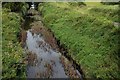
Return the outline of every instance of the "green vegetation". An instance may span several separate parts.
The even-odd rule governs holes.
[[[21,64],[20,62],[23,58],[23,50],[19,42],[18,43],[17,34],[19,33],[20,23],[20,18],[21,18],[19,14],[12,12],[10,12],[10,9],[4,8],[2,10],[2,77],[6,79],[7,78],[12,78],[25,77],[25,64]]]
[[[74,6],[79,6],[79,7],[84,5],[85,7],[86,4],[82,2],[69,2],[70,5],[76,7]]]
[[[120,21],[118,19],[119,15],[118,14],[119,9],[118,5],[113,5],[115,6],[110,6],[106,7],[108,6],[95,7],[90,9],[90,13],[97,13],[93,15],[95,16],[99,16],[97,15],[105,17],[110,20],[117,22]]]
[[[25,15],[27,10],[28,10],[29,6],[27,3],[23,2],[19,3],[21,2],[3,2],[2,5],[2,7],[9,9],[10,9],[11,12],[18,12],[22,15],[20,16],[24,16]]]
[[[75,6],[75,7],[69,3],[65,2],[67,3],[44,3],[40,5],[39,6],[39,10],[42,14],[43,18],[43,23],[44,21],[45,26],[52,30],[53,33],[54,31],[55,36],[59,41],[60,39],[60,44],[64,44],[66,46],[64,47],[68,49],[68,55],[71,55],[74,60],[76,60],[77,63],[80,64],[82,69],[84,73],[86,78],[100,78],[104,79],[109,78],[120,78],[120,72],[117,65],[119,60],[118,55],[119,45],[118,41],[120,37],[118,33],[120,31],[119,26],[114,26],[113,22],[115,21],[119,21],[117,19],[117,15],[118,5],[114,6],[108,6],[100,4],[102,6],[96,6],[95,4],[96,7],[88,5],[82,7],[78,6]],[[106,6],[106,8],[104,8],[102,7]]]

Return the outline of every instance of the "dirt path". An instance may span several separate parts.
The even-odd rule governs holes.
[[[22,31],[21,40],[23,46],[24,44],[25,51],[26,49],[27,56],[25,60],[26,60],[27,64],[27,78],[81,78],[81,75],[79,71],[73,67],[73,64],[59,52],[59,48],[55,39],[51,32],[45,27],[43,25],[41,21],[41,17],[37,14],[31,16],[29,16],[33,18],[33,22],[29,25],[31,25],[31,29],[29,29],[26,31]]]

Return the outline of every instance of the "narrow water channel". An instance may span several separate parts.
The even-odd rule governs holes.
[[[29,52],[31,53],[29,57],[30,57],[28,66],[27,67],[27,76],[28,78],[43,77],[58,78],[66,78],[68,77],[65,73],[64,69],[61,63],[60,62],[60,53],[52,50],[50,46],[44,41],[44,39],[41,34],[33,34],[29,31],[31,30],[27,31],[27,35],[26,46],[27,47]]]
[[[69,66],[69,70],[71,68],[73,72],[71,72],[74,76],[75,77],[80,78],[81,75],[80,74],[78,71],[78,70],[73,69],[73,67],[71,63],[68,64],[67,60],[66,62],[65,62],[61,60],[62,56],[60,52],[57,51],[52,49],[52,48],[49,44],[45,42],[44,37],[43,38],[42,34],[38,34],[32,33],[32,29],[31,29],[27,31],[27,35],[26,44],[25,48],[28,53],[28,59],[27,57],[28,63],[27,68],[26,72],[27,70],[27,78],[68,78],[70,77],[69,72],[67,74],[67,70],[66,72],[64,67],[67,66]],[[65,65],[66,64],[68,65]]]
[[[39,30],[41,27],[41,22],[39,21],[32,21],[34,22],[30,22],[34,24],[34,27],[38,28],[36,30],[33,28],[27,30],[26,33],[26,39],[24,43],[25,43],[25,48],[24,46],[27,56],[26,54],[27,58],[27,66],[26,70],[27,78],[80,78],[82,80],[80,72],[76,69],[74,68],[72,63],[56,49],[53,49],[51,45],[47,42],[46,41],[44,35],[45,34],[42,34]],[[38,19],[38,14],[37,17]],[[34,17],[33,15],[32,17]]]

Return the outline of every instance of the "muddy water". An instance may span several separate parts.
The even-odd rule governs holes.
[[[52,50],[50,46],[45,42],[41,34],[33,34],[29,31],[31,30],[27,31],[27,36],[26,45],[29,51],[29,53],[30,51],[32,55],[33,54],[37,56],[36,59],[36,60],[29,62],[28,61],[27,72],[27,77],[29,78],[44,77],[59,78],[66,78],[68,77],[65,73],[64,69],[61,63],[60,62],[60,58],[59,60],[60,54],[61,53]]]
[[[49,31],[44,28],[46,27],[43,27],[41,21],[37,20],[38,21],[33,21],[28,25],[32,24],[31,29],[28,29],[24,35],[26,35],[25,38],[26,36],[25,40],[22,40],[23,44],[25,41],[25,48],[24,46],[27,56],[26,54],[27,66],[26,70],[27,78],[80,78],[82,80],[81,75],[79,71],[72,66],[74,65],[57,50],[59,49],[55,49],[53,48],[57,48],[55,42],[54,38],[50,35]],[[30,19],[26,19],[25,21],[26,26],[24,24],[24,29],[26,29],[28,24],[28,21],[26,21]],[[41,16],[37,15],[33,15],[35,16],[31,16],[33,17],[37,16],[38,19]],[[24,37],[23,35],[22,37]]]
[[[73,69],[72,64],[66,61],[67,62],[64,62],[65,60],[62,61],[61,58],[64,59],[61,54],[62,53],[60,53],[57,51],[53,50],[51,46],[45,42],[43,35],[39,33],[39,34],[32,33],[32,29],[28,30],[27,33],[26,46],[25,48],[28,54],[26,55],[28,55],[27,60],[28,60],[27,71],[27,78],[67,78],[71,77],[80,78],[81,76],[79,72],[77,70]],[[65,68],[67,66],[69,66],[68,68],[66,68],[67,69],[69,70],[65,71]],[[75,76],[71,76],[70,72],[70,71],[74,71],[72,72],[71,73]],[[69,68],[70,67],[71,67],[71,69]]]

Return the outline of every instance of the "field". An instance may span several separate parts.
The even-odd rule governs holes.
[[[119,21],[118,19],[119,15],[118,17],[119,6],[117,5],[104,5],[100,3],[97,3],[100,5],[96,5],[96,3],[90,3],[85,3],[86,5],[87,6],[83,5],[82,6],[77,3],[67,3],[69,2],[59,3],[56,2],[52,3],[44,3],[39,5],[39,10],[42,15],[44,25],[50,29],[54,34],[58,41],[59,40],[60,40],[60,44],[65,46],[63,47],[68,50],[68,55],[72,56],[72,57],[81,67],[84,73],[86,78],[100,78],[104,79],[111,78],[120,78],[120,72],[118,67],[118,63],[119,59],[118,55],[119,45],[120,47],[119,38],[120,38],[119,34],[118,34],[120,30],[118,25],[115,25],[114,23]]]

